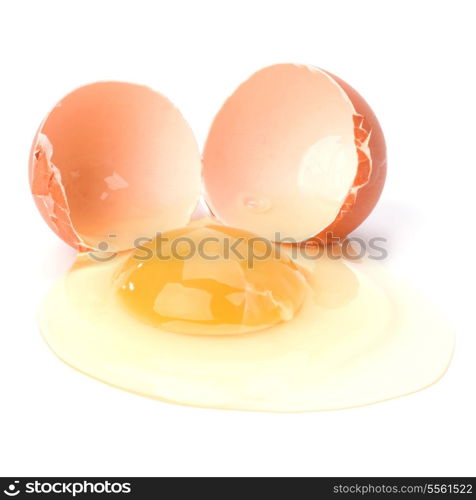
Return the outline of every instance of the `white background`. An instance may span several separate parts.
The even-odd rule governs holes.
[[[1,219],[0,428],[0,475],[475,475],[476,372],[474,195],[476,176],[475,133],[475,4],[471,1],[258,1],[41,1],[0,3],[0,215]],[[40,338],[35,318],[38,303],[54,279],[67,269],[75,254],[49,230],[34,208],[27,182],[27,156],[36,127],[53,104],[76,86],[100,79],[115,79],[147,84],[166,94],[182,110],[202,144],[212,119],[227,95],[253,71],[275,62],[297,62],[318,65],[342,77],[364,95],[378,115],[387,139],[389,162],[388,182],[379,206],[356,234],[387,236],[390,257],[386,265],[411,281],[444,310],[457,329],[457,351],[448,373],[437,385],[411,396],[358,409],[311,414],[265,414],[196,409],[160,403],[111,388],[79,374],[56,359]]]

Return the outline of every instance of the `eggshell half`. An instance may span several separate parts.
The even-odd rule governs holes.
[[[279,64],[259,70],[240,86],[225,103],[213,122],[205,147],[203,161],[203,175],[208,205],[217,218],[228,225],[245,229],[274,241],[302,242],[313,238],[327,242],[335,238],[342,239],[367,217],[377,202],[384,184],[386,169],[386,154],[384,138],[376,117],[362,97],[346,83],[328,72],[313,67],[291,64]]]
[[[199,199],[201,186],[201,158],[194,135],[181,114],[167,98],[147,87],[124,82],[98,82],[79,88],[68,95],[53,108],[41,125],[33,143],[30,159],[30,185],[36,203],[41,214],[51,228],[66,242],[79,250],[94,249],[122,250],[132,248],[137,237],[152,237],[156,233],[183,226],[188,223]]]

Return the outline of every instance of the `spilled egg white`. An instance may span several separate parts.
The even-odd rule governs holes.
[[[374,263],[364,260],[355,264],[344,259],[293,257],[306,278],[307,290],[305,302],[292,319],[258,331],[234,335],[193,335],[168,331],[143,322],[124,308],[116,293],[118,272],[130,256],[126,254],[101,264],[83,253],[70,271],[55,284],[47,296],[40,313],[40,328],[45,339],[54,352],[69,365],[108,384],[152,398],[201,407],[259,411],[292,412],[338,409],[374,403],[417,391],[433,383],[441,377],[449,364],[453,348],[453,331],[434,309],[416,294],[396,284]]]

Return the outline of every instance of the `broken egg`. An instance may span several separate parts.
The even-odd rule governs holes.
[[[225,240],[222,235],[231,232],[231,245],[241,237],[246,245],[249,234],[202,220],[182,230],[164,234],[170,240],[144,262],[145,250],[125,252],[109,262],[95,262],[86,254],[79,255],[71,270],[56,283],[48,294],[40,312],[40,328],[47,343],[62,360],[81,371],[114,386],[156,399],[202,407],[243,410],[288,412],[326,410],[358,406],[397,397],[426,387],[440,378],[447,369],[453,350],[453,333],[445,319],[422,298],[390,277],[370,259],[356,263],[319,254],[316,246],[295,254],[289,247],[272,247],[273,256],[257,252],[256,267],[216,252]],[[181,249],[167,265],[167,246],[186,241],[197,242],[206,239],[219,245],[209,249],[209,256],[218,255],[217,259],[203,260],[194,253],[180,264]],[[243,264],[246,271],[235,269],[233,264]],[[278,248],[284,253],[277,258]],[[155,248],[156,240],[147,249]]]
[[[242,228],[274,241],[301,242],[314,237],[324,242],[343,238],[361,224],[375,206],[383,187],[386,171],[386,152],[384,138],[376,117],[362,97],[346,83],[326,71],[308,66],[289,64],[278,64],[260,70],[238,87],[225,103],[215,118],[207,139],[203,157],[203,175],[207,202],[214,215],[224,224]]]
[[[33,143],[30,159],[30,185],[38,209],[50,227],[67,243],[80,250],[96,249],[117,251],[132,248],[136,239],[187,224],[200,196],[201,184],[201,165],[200,154],[193,133],[180,113],[167,98],[147,87],[123,82],[99,82],[81,87],[64,97],[50,112],[41,125]]]
[[[148,88],[127,83],[103,82],[82,87],[65,97],[47,116],[35,138],[30,159],[30,183],[37,206],[52,230],[80,251],[71,269],[53,285],[42,306],[39,319],[41,332],[49,346],[65,363],[108,384],[152,398],[200,407],[283,412],[311,411],[353,407],[393,398],[425,388],[443,376],[453,356],[453,330],[436,309],[365,256],[355,263],[340,254],[321,252],[325,245],[343,239],[367,217],[380,196],[386,173],[385,143],[380,126],[366,102],[343,81],[322,69],[283,63],[259,70],[235,91],[216,116],[205,145],[202,164],[193,134],[178,111],[166,98]],[[203,184],[205,200],[215,217],[191,220]]]

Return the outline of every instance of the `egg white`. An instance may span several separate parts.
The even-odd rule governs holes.
[[[142,323],[121,306],[114,289],[115,277],[127,254],[106,263],[93,262],[87,255],[80,255],[73,269],[59,280],[48,293],[39,315],[40,329],[47,343],[59,358],[76,369],[111,385],[146,396],[177,403],[202,407],[242,410],[289,412],[337,409],[364,405],[412,393],[433,383],[444,374],[450,361],[454,343],[452,330],[438,313],[415,293],[398,285],[371,262],[352,263],[322,257],[318,262],[304,263],[309,280],[318,283],[300,311],[292,320],[258,332],[227,336],[202,336],[173,333]],[[329,290],[318,284],[323,275],[330,284]]]

